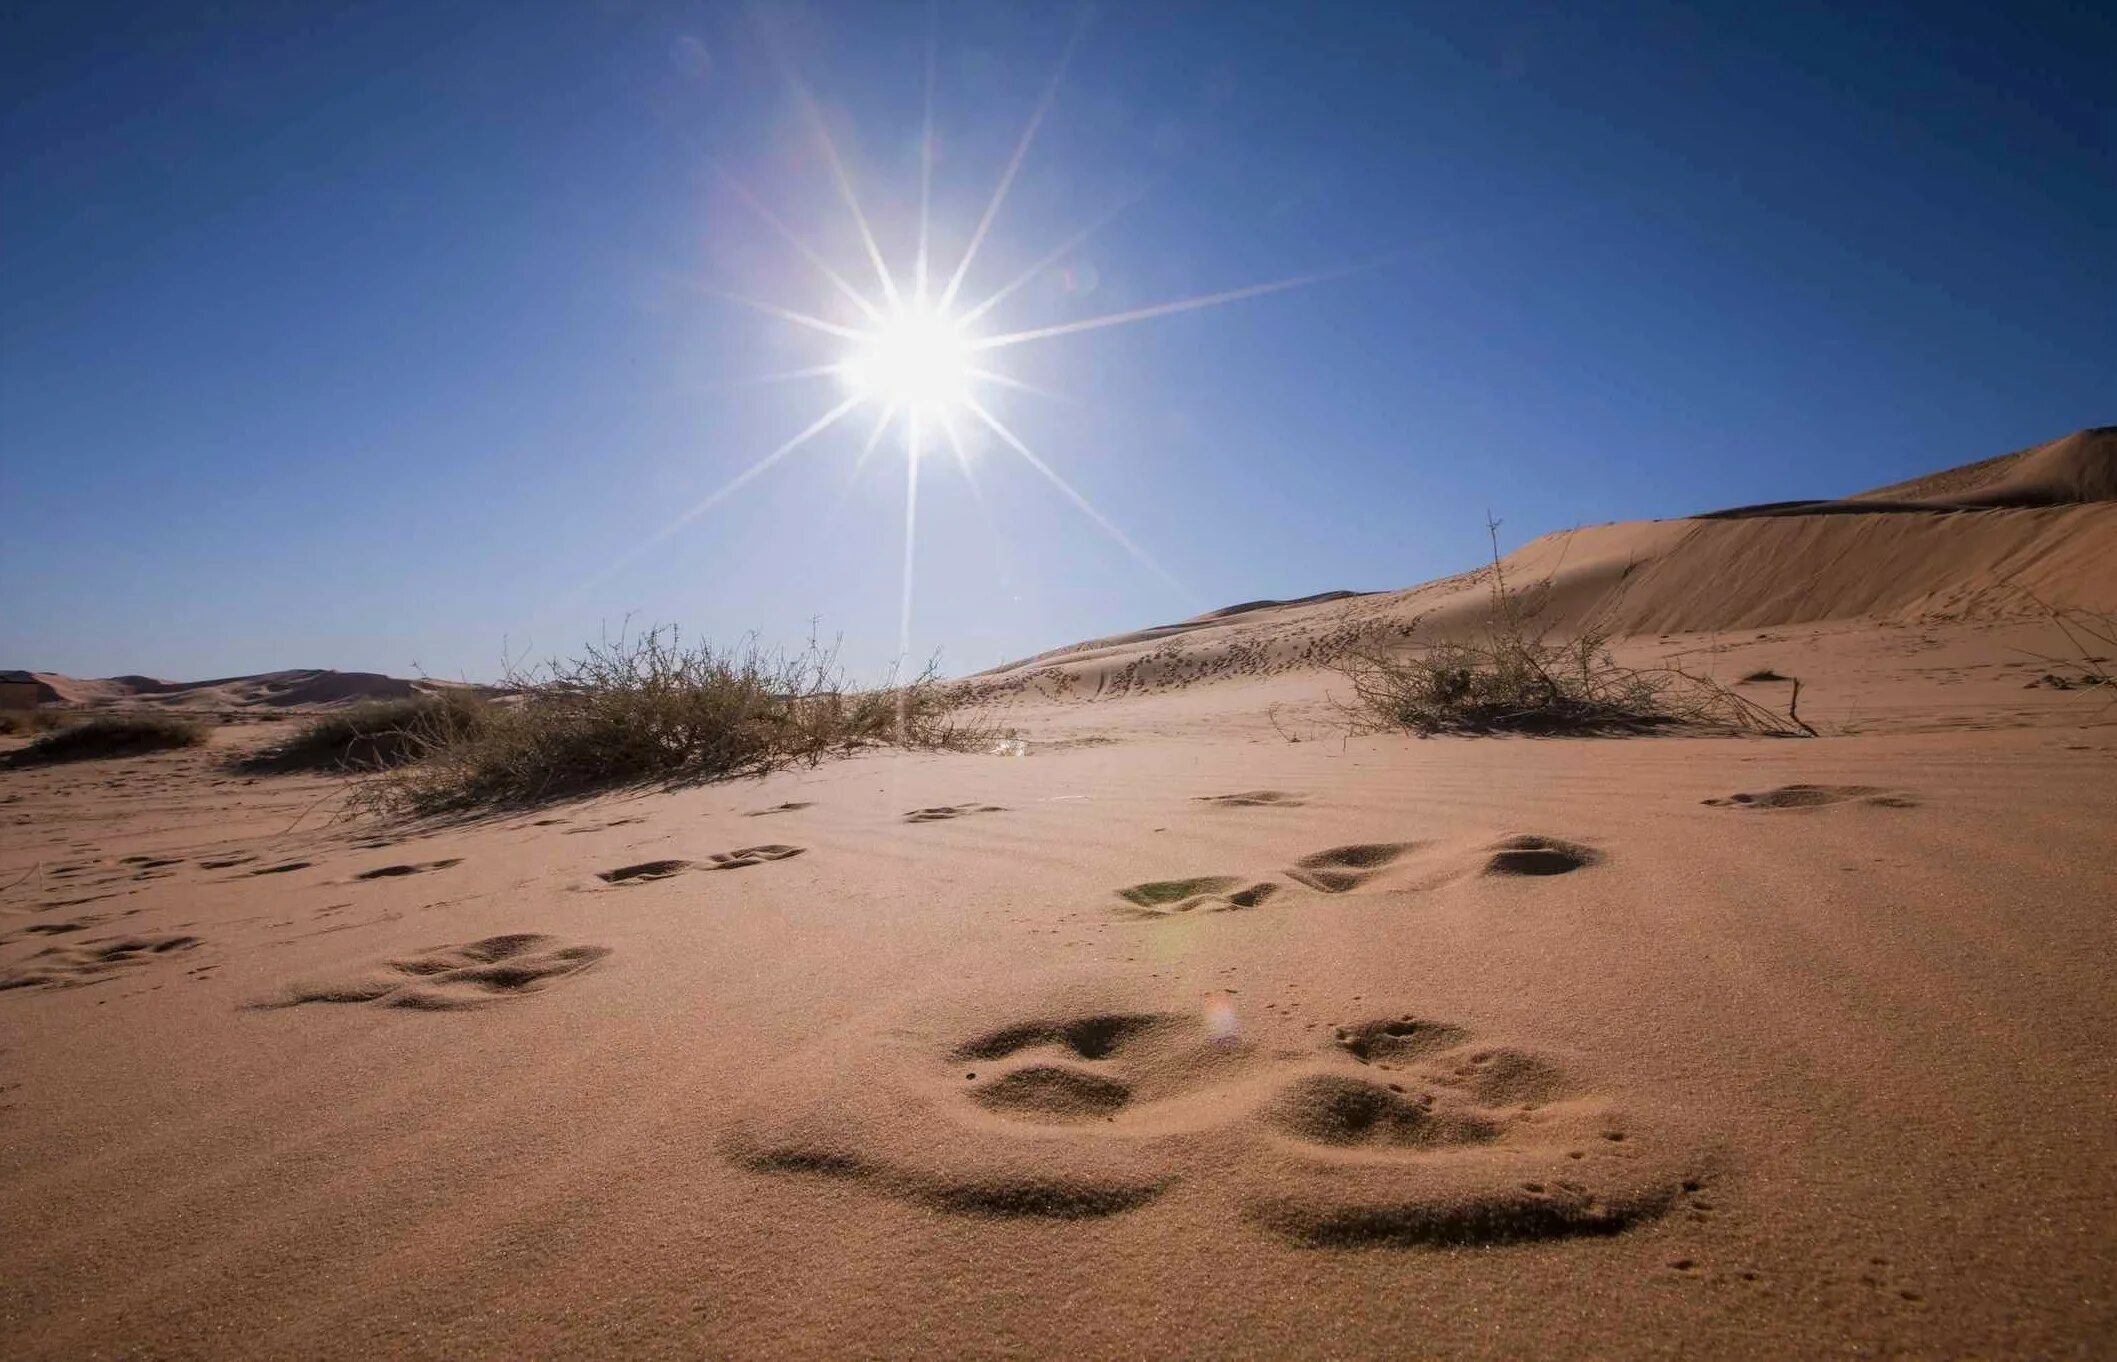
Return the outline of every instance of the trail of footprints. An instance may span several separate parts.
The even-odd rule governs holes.
[[[1537,877],[1563,875],[1598,864],[1606,858],[1600,850],[1579,842],[1537,834],[1511,834],[1463,852],[1417,842],[1362,843],[1334,847],[1302,857],[1282,873],[1296,885],[1323,895],[1342,895],[1361,889],[1386,874],[1392,887],[1427,889],[1474,877]],[[1244,877],[1220,874],[1144,882],[1115,891],[1126,906],[1111,909],[1118,916],[1143,920],[1256,907],[1274,898],[1285,887],[1271,879],[1246,883]]]
[[[802,1071],[845,1075],[834,1083],[760,1084],[761,1093],[809,1092],[792,1108],[764,1099],[731,1122],[722,1151],[757,1173],[835,1178],[948,1214],[1075,1221],[1131,1213],[1178,1194],[1233,1198],[1242,1222],[1294,1245],[1332,1249],[1493,1245],[1612,1234],[1678,1211],[1705,1218],[1707,1175],[1682,1142],[1579,1085],[1550,1055],[1485,1041],[1464,1025],[1410,1011],[1343,1024],[1307,1049],[1265,1051],[1233,1026],[1230,1002],[1201,1016],[1121,1006],[1081,1008],[1077,993],[942,1041],[924,1025],[862,1025],[835,1043],[832,1064],[797,1055]],[[1473,877],[1557,877],[1603,863],[1601,849],[1545,834],[1515,833],[1470,846],[1411,841],[1345,844],[1300,857],[1275,880],[1217,873],[1143,882],[1117,891],[1123,915],[1146,919],[1257,908],[1294,890],[1335,896],[1382,888],[1431,888]],[[439,1011],[480,1007],[541,992],[583,975],[611,951],[525,931],[433,947],[338,981],[296,985],[258,1008],[330,1003]],[[0,989],[77,986],[200,942],[172,933],[48,946],[0,978]],[[1881,787],[1796,785],[1704,801],[1732,810],[1807,810],[1842,804],[1911,808],[1910,797]],[[699,861],[668,858],[598,872],[605,886],[648,884],[693,870],[746,868],[803,854],[804,847],[774,843],[740,848]],[[1199,799],[1215,809],[1299,808],[1296,794],[1260,789]],[[967,804],[911,810],[913,824],[1004,811],[993,805]],[[456,864],[449,860],[372,868],[361,880],[423,873]],[[87,928],[86,919],[31,929],[55,937]],[[308,868],[290,861],[247,870],[263,876]],[[751,815],[787,814],[806,806],[789,802]],[[251,857],[200,863],[233,869]]]

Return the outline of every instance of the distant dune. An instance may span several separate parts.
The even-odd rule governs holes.
[[[194,682],[172,682],[135,674],[87,680],[54,673],[32,672],[43,702],[83,706],[148,705],[189,710],[326,708],[369,700],[404,698],[418,693],[448,688],[456,683],[403,679],[380,674],[319,669],[293,669]]]
[[[1619,636],[1747,630],[1861,617],[2020,618],[2038,613],[2038,603],[2117,612],[2117,427],[2099,427],[2031,448],[1834,501],[1789,502],[1662,521],[1619,522],[1545,535],[1504,558],[1499,566],[1511,587],[1534,589],[1544,621],[1559,629],[1597,628]],[[1072,645],[981,674],[996,693],[1029,689],[1057,698],[1099,697],[1327,666],[1350,650],[1418,636],[1439,638],[1477,625],[1489,604],[1492,567],[1397,591],[1373,593],[1332,592],[1285,602],[1253,602],[1178,622]]]

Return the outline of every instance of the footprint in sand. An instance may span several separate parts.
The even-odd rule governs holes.
[[[1412,853],[1426,850],[1429,844],[1406,842],[1349,844],[1304,856],[1284,873],[1297,884],[1320,893],[1338,895],[1356,891],[1395,867],[1409,870],[1392,876],[1391,888],[1423,891],[1478,877],[1529,877],[1562,875],[1603,861],[1603,853],[1582,843],[1536,834],[1514,834],[1438,860],[1404,862]],[[1142,883],[1116,891],[1128,906],[1111,910],[1122,918],[1147,919],[1204,911],[1213,912],[1254,907],[1279,893],[1281,886],[1271,881],[1248,883],[1236,875],[1210,875]]]
[[[1477,873],[1490,876],[1548,876],[1565,874],[1597,864],[1604,859],[1602,853],[1583,844],[1536,834],[1516,834],[1500,839],[1486,846]]]
[[[461,863],[462,858],[448,858],[422,863],[408,863],[388,865],[357,873],[354,878],[359,881],[406,876],[449,868]]]
[[[1406,1016],[1338,1028],[1331,1045],[1356,1060],[1363,1070],[1310,1072],[1284,1086],[1266,1110],[1266,1120],[1282,1138],[1258,1168],[1243,1210],[1249,1222],[1303,1246],[1344,1248],[1488,1245],[1613,1234],[1660,1216],[1701,1185],[1698,1170],[1682,1166],[1689,1155],[1595,1095],[1577,1090],[1557,1063],[1529,1051],[1477,1045],[1465,1028]]]
[[[1222,808],[1275,807],[1304,807],[1305,801],[1297,795],[1287,792],[1267,789],[1241,792],[1229,794],[1197,797],[1194,801]]]
[[[724,870],[745,868],[773,861],[783,860],[803,854],[805,847],[782,844],[768,844],[711,855],[712,868]]]
[[[1361,886],[1418,844],[1406,842],[1347,845],[1318,852],[1302,858],[1287,873],[1289,877],[1310,888],[1326,893],[1344,893]]]
[[[686,859],[667,858],[632,864],[597,873],[597,878],[608,884],[638,884],[669,878],[692,868],[694,863]]]
[[[593,826],[566,829],[561,835],[582,835],[641,823],[645,821],[644,817],[633,816],[619,818]]]
[[[1916,807],[1916,801],[1906,794],[1879,787],[1856,785],[1833,786],[1810,784],[1792,784],[1757,793],[1738,793],[1720,798],[1711,798],[1701,801],[1707,806],[1757,810],[1802,810],[1855,802],[1879,807],[1898,808]]]
[[[633,864],[597,873],[597,878],[606,884],[617,885],[641,884],[669,878],[693,869],[729,870],[745,868],[802,855],[806,848],[785,844],[766,844],[711,855],[706,863],[686,859],[668,858]]]
[[[592,945],[564,945],[551,936],[518,932],[455,945],[438,946],[411,957],[391,961],[381,968],[340,984],[296,984],[280,997],[250,1005],[256,1008],[273,1009],[312,1003],[371,1003],[420,1010],[462,1010],[536,992],[579,974],[611,953],[608,948]]]
[[[742,1166],[762,1173],[819,1175],[850,1181],[883,1196],[959,1215],[1081,1221],[1127,1212],[1154,1201],[1178,1181],[1178,1164],[1137,1138],[1141,1122],[1163,1129],[1195,1128],[1212,1119],[1213,1107],[1195,1102],[1195,1094],[1238,1073],[1254,1059],[1248,1046],[1222,1046],[1191,1016],[1146,1010],[1062,1008],[976,1030],[954,1045],[923,1043],[919,1027],[866,1026],[847,1039],[863,1061],[845,1071],[845,1090],[816,1090],[812,1082],[761,1086],[760,1092],[805,1092],[804,1103],[788,1109],[765,1101],[739,1118],[722,1143],[725,1154]],[[796,1062],[804,1075],[815,1071],[807,1056]]]
[[[93,915],[79,919],[47,923],[29,924],[22,929],[22,935],[62,935],[87,930],[101,920],[98,916]]]
[[[1244,885],[1240,877],[1224,875],[1204,876],[1147,882],[1118,890],[1116,894],[1130,906],[1111,910],[1119,916],[1142,919],[1160,918],[1195,912],[1220,912],[1257,907],[1278,892],[1279,885],[1266,881]]]
[[[34,954],[13,969],[0,974],[0,991],[34,987],[71,988],[102,982],[118,972],[197,947],[202,941],[191,935],[167,934],[108,938],[67,946],[48,947]]]
[[[1005,812],[1003,807],[984,804],[965,804],[954,806],[939,806],[914,810],[903,816],[903,821],[909,823],[921,823],[946,820],[976,814]]]
[[[728,1130],[722,1151],[757,1173],[834,1177],[898,1200],[959,1214],[1084,1221],[1191,1195],[1245,1223],[1303,1246],[1343,1248],[1497,1244],[1616,1233],[1669,1211],[1703,1184],[1686,1146],[1576,1086],[1558,1063],[1534,1052],[1479,1043],[1468,1028],[1411,1014],[1341,1026],[1320,1048],[1266,1051],[1241,1035],[1230,1010],[1197,1014],[1139,1007],[1135,983],[1053,989],[1046,1009],[1024,1008],[1022,992],[914,1006],[904,1016],[868,1019],[824,1047],[831,1064],[803,1053]],[[997,1022],[951,1045],[934,1033],[936,1017],[972,1022],[983,1014]]]

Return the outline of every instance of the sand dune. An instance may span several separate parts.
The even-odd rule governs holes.
[[[367,700],[400,699],[422,692],[445,688],[456,683],[403,679],[375,673],[342,672],[325,669],[296,669],[194,682],[172,682],[136,675],[84,680],[53,673],[33,672],[44,702],[90,707],[141,705],[183,709],[224,710],[251,708],[292,709],[327,708]]]
[[[1564,632],[1592,627],[1618,636],[1721,633],[1844,620],[2033,622],[2053,606],[2117,612],[2117,428],[2102,428],[1841,502],[1802,502],[1696,518],[1590,526],[1544,536],[1507,555],[1498,566],[1511,586],[1534,593],[1540,621]],[[1460,634],[1477,627],[1490,606],[1491,567],[1400,591],[1357,594],[1339,591],[1288,602],[1260,602],[1049,652],[984,673],[980,679],[995,694],[1030,692],[1046,698],[1096,698],[1209,681],[1240,680],[1327,667],[1350,650]]]
[[[1531,543],[1506,560],[1510,579],[1548,581],[1553,616],[1631,631],[1617,646],[1740,675],[1799,676],[1824,738],[1473,739],[1350,736],[1330,725],[1331,650],[1421,627],[1466,628],[1489,586],[1478,572],[1398,593],[1263,603],[1044,655],[981,679],[1027,743],[995,754],[879,752],[736,784],[616,794],[459,823],[391,824],[337,817],[337,777],[239,774],[224,761],[267,735],[219,725],[206,748],[0,774],[0,1351],[10,1356],[1469,1356],[2097,1356],[2117,1330],[2117,1132],[2113,1134],[2117,719],[2090,693],[2039,685],[2041,624],[2021,593],[2092,605],[2117,595],[2117,504],[1971,510],[1739,517],[1596,527]],[[1911,490],[1949,496],[2016,477],[2015,462]]]

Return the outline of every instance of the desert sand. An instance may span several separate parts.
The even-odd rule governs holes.
[[[479,820],[405,825],[344,817],[340,778],[238,775],[225,762],[278,726],[230,721],[201,750],[0,773],[0,1353],[15,1357],[146,1356],[2106,1356],[2117,1331],[2117,921],[2117,710],[2039,657],[2064,645],[2034,603],[2117,611],[2117,436],[2105,429],[1854,499],[1592,528],[1531,543],[1502,565],[1566,628],[1608,628],[1622,657],[1678,660],[1782,709],[1793,677],[1818,739],[1348,736],[1333,662],[1353,640],[1474,628],[1491,569],[1405,591],[1261,603],[1045,654],[975,679],[983,700],[1024,742],[992,753],[873,753],[738,784],[630,791]],[[284,673],[177,692],[45,677],[63,699],[226,709],[329,703],[371,688],[330,674]]]

